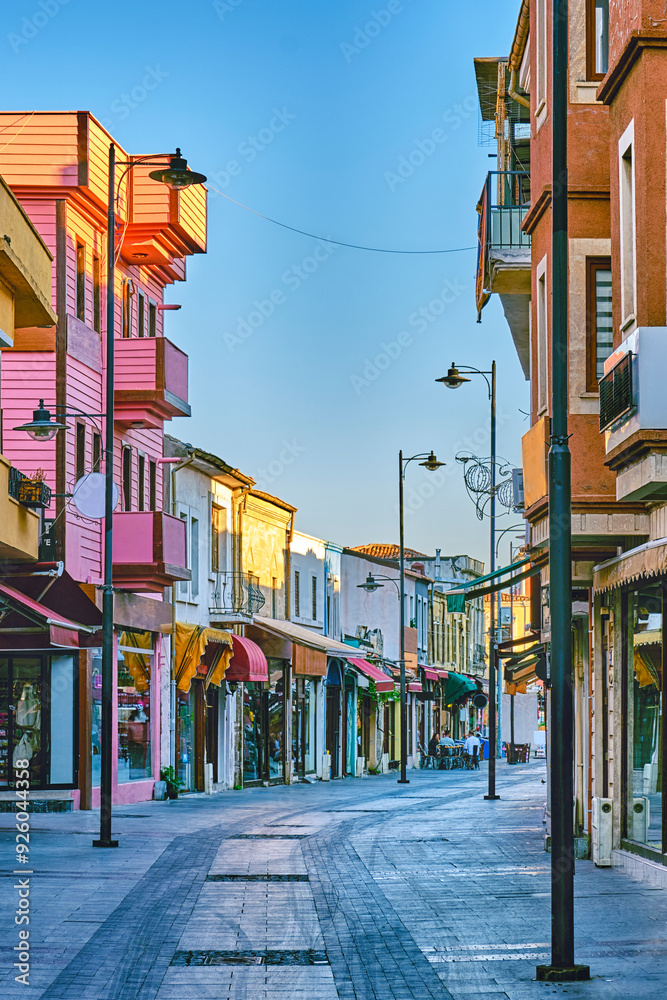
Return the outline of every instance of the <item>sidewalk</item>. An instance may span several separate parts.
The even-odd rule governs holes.
[[[452,997],[456,1000],[521,1000],[564,992],[570,997],[662,999],[667,991],[667,893],[579,861],[576,881],[577,960],[592,965],[590,983],[558,986],[533,982],[536,964],[549,960],[549,857],[542,849],[545,762],[510,768],[498,765],[499,802],[484,802],[486,772],[410,772],[411,784],[399,787],[394,776],[186,797],[174,803],[150,803],[118,808],[114,824],[122,846],[105,852],[91,847],[98,820],[97,813],[31,816],[31,860],[30,987],[14,983],[12,965],[18,936],[11,817],[2,814],[2,974],[0,992],[3,997],[91,1000],[236,1000],[240,998],[424,1000]]]

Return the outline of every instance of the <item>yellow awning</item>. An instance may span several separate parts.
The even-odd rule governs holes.
[[[174,639],[175,645],[175,678],[178,689],[184,692],[189,692],[192,679],[195,675],[209,643],[215,644],[218,648],[208,671],[207,682],[219,685],[225,674],[233,653],[232,635],[224,630],[185,623],[176,622]]]

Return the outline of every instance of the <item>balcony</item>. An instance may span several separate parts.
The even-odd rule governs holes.
[[[606,464],[616,473],[616,500],[660,502],[667,500],[667,409],[665,405],[664,375],[667,344],[667,327],[643,327],[635,330],[612,354],[605,363],[605,371],[600,383],[601,414],[600,429],[605,435]]]
[[[187,254],[206,252],[207,222],[207,191],[203,185],[195,185],[177,191],[156,183],[148,177],[154,166],[140,166],[132,170],[129,183],[131,192],[129,217],[120,254],[129,263],[137,264],[136,254],[142,253],[141,263],[154,263],[168,268],[173,265],[173,258],[181,258]]]
[[[525,171],[493,171],[488,174],[477,208],[479,214],[478,233],[479,248],[476,287],[477,308],[480,313],[492,293],[498,292],[524,373],[529,378],[529,316],[531,285],[531,237],[522,231],[522,224],[530,208],[530,174]]]
[[[114,396],[115,420],[118,425],[161,429],[163,421],[178,416],[190,416],[191,411],[188,401],[188,356],[165,338],[161,337],[117,339],[115,343],[115,392]]]
[[[6,458],[0,454],[0,559],[15,561],[34,561],[38,558],[39,536],[39,517],[37,512],[20,502],[17,495],[19,482],[26,479],[21,473],[14,469]]]
[[[185,581],[191,578],[190,570],[186,568],[186,523],[180,519],[160,511],[148,511],[142,512],[127,511],[115,513],[113,519],[113,584],[118,587],[141,592],[161,592],[162,588],[172,586],[175,581]]]
[[[254,615],[265,605],[265,598],[254,577],[249,574],[229,571],[216,573],[209,611],[211,624],[224,625],[251,623]]]

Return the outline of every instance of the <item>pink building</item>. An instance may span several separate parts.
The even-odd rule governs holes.
[[[68,495],[82,475],[103,469],[105,393],[106,242],[109,144],[114,140],[88,112],[0,113],[0,172],[53,255],[52,304],[59,320],[53,328],[16,328],[13,347],[2,351],[1,400],[4,430],[3,453],[27,477],[41,470],[55,497],[43,514],[39,562],[32,575],[45,563],[65,565],[61,580],[75,580],[84,612],[71,603],[68,612],[75,625],[93,605],[101,606],[103,520],[82,517]],[[117,755],[114,763],[115,801],[127,802],[150,798],[159,769],[161,679],[169,690],[169,641],[160,636],[171,624],[171,605],[163,599],[175,580],[187,580],[185,524],[162,510],[164,420],[188,414],[188,356],[164,336],[164,291],[168,285],[185,279],[185,256],[206,251],[206,191],[201,185],[175,191],[148,178],[150,166],[118,167],[115,388],[115,478],[121,497],[114,518],[114,586],[127,592],[116,595],[115,623],[118,642],[118,674],[115,718]],[[62,798],[87,809],[99,802],[99,725],[101,665],[99,633],[72,630],[71,722],[72,766],[53,766],[45,732],[31,735],[40,764],[33,784],[48,798]],[[19,690],[32,669],[32,690],[44,701],[42,721],[51,709],[49,661],[56,654],[48,636],[16,642],[23,652],[13,659],[7,692]],[[29,420],[42,397],[44,405],[70,426],[50,441],[35,441],[13,428]],[[23,581],[31,572],[23,566],[7,569]],[[117,146],[117,161],[132,161],[132,156]],[[16,724],[15,737],[24,735]]]

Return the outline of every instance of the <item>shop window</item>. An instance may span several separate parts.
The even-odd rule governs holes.
[[[122,484],[123,508],[126,512],[132,509],[132,448],[125,446],[122,450]]]
[[[119,635],[117,651],[118,669],[118,779],[119,783],[150,778],[152,774],[151,703],[151,683],[154,652],[152,632],[134,633],[124,632]]]
[[[96,332],[101,333],[101,271],[100,258],[94,255],[93,260],[93,269],[92,273],[93,279],[93,327]]]
[[[299,571],[294,571],[294,614],[296,618],[300,617],[300,580]]]
[[[586,16],[587,80],[601,80],[608,71],[609,45],[609,0],[586,0],[587,7]]]
[[[85,322],[85,298],[86,294],[85,281],[85,248],[84,244],[77,242],[76,247],[76,315],[78,319]]]
[[[93,787],[99,787],[101,783],[101,732],[102,728],[101,715],[102,669],[102,650],[98,648],[92,651],[91,684],[91,700],[92,704],[91,721],[91,782]]]
[[[625,720],[626,746],[625,830],[627,839],[661,852],[663,848],[662,803],[664,765],[663,658],[663,590],[661,585],[653,585],[628,593],[625,598],[626,604],[624,619],[626,633],[624,637],[627,715]]]
[[[587,391],[598,391],[598,383],[604,373],[604,363],[613,350],[611,260],[607,257],[590,257],[586,263],[586,341]]]

